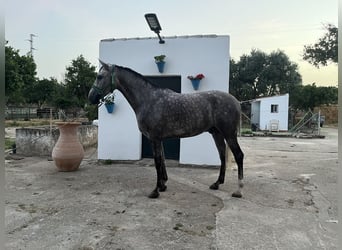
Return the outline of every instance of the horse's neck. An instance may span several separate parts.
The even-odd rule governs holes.
[[[144,79],[138,77],[131,72],[127,71],[122,71],[122,69],[120,69],[120,74],[119,72],[118,78],[120,83],[118,87],[118,89],[125,97],[135,112],[137,113],[140,108],[144,107],[147,101],[152,99],[153,94],[155,90],[153,86],[146,83]]]

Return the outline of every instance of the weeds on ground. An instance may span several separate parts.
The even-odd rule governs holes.
[[[12,145],[16,144],[15,143],[15,139],[9,138],[5,138],[5,150],[10,149],[12,149]]]

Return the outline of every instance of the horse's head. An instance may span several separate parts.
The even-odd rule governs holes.
[[[95,81],[90,91],[89,92],[88,97],[89,101],[93,104],[98,104],[100,100],[101,99],[109,93],[115,90],[115,78],[114,73],[115,65],[106,64],[100,60],[99,60],[102,66],[100,69]]]

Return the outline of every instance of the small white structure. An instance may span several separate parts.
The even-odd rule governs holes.
[[[256,99],[251,102],[251,123],[261,130],[276,131],[288,131],[288,118],[289,98],[289,94],[281,95]]]
[[[198,91],[213,90],[220,90],[228,93],[229,85],[229,36],[204,35],[196,36],[164,37],[165,44],[159,44],[157,38],[110,39],[101,40],[100,45],[100,53],[99,58],[103,61],[107,63],[128,67],[136,71],[145,76],[161,76],[166,78],[172,76],[178,76],[181,93],[189,93],[195,91],[192,86],[190,81],[187,77],[190,75],[204,74],[205,78],[201,81],[200,86]],[[134,112],[122,94],[116,90],[115,109],[112,114],[108,113],[104,105],[99,107],[98,136],[98,159],[126,160],[137,160],[142,158],[142,135],[138,128]],[[209,133],[204,133],[195,137],[180,139],[179,159],[180,163],[189,164],[196,164],[219,165],[220,161],[214,141]],[[160,74],[154,60],[154,56],[166,55],[164,72]]]

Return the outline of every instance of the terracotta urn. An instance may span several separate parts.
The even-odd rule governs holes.
[[[57,168],[61,171],[74,171],[78,169],[82,160],[84,156],[84,150],[78,138],[77,132],[77,128],[80,126],[81,122],[57,122],[56,125],[58,126],[60,133],[59,137],[53,149],[52,154],[52,158],[54,161]]]

